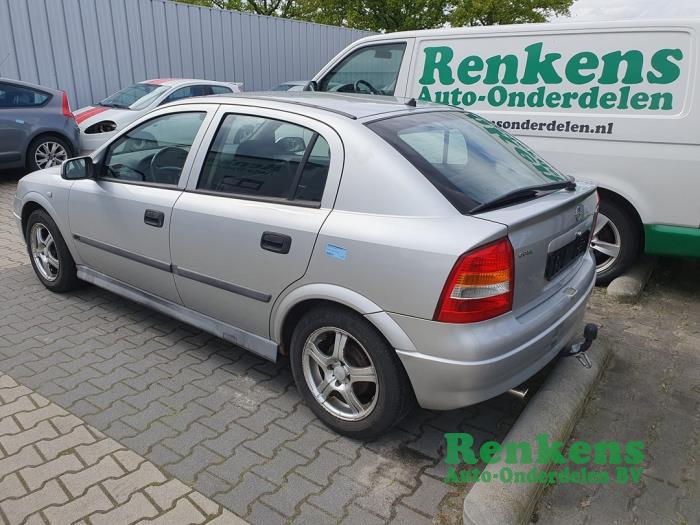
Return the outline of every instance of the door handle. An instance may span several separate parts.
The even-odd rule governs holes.
[[[260,245],[262,249],[273,252],[283,254],[289,253],[291,245],[292,239],[290,236],[274,232],[265,231],[262,235]]]
[[[149,209],[147,209],[144,214],[144,223],[151,226],[158,227],[162,227],[164,223],[164,213],[160,211]]]

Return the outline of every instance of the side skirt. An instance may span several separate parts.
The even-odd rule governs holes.
[[[171,302],[136,288],[82,265],[77,265],[77,275],[80,279],[136,302],[230,342],[273,362],[277,359],[278,345],[273,341],[238,328],[192,310],[182,305]]]

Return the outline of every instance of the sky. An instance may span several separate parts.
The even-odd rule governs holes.
[[[648,18],[683,17],[700,17],[700,0],[576,0],[571,9],[571,17],[559,18],[559,21],[610,20]]]

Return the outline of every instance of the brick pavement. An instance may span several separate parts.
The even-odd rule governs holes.
[[[601,290],[593,297],[589,318],[601,324],[601,333],[612,350],[611,361],[572,434],[571,441],[643,440],[646,449],[645,470],[640,484],[558,485],[546,491],[536,512],[537,524],[552,525],[564,522],[572,524],[655,524],[683,525],[700,523],[700,351],[700,261],[662,260],[638,305],[620,305],[609,302]],[[610,476],[614,475],[614,467],[609,467]]]
[[[214,525],[241,525],[245,522],[221,506],[171,476],[167,476],[152,463],[95,429],[27,387],[20,385],[7,375],[0,374],[0,520],[9,524],[83,524],[100,525],[208,523]]]
[[[142,457],[165,473],[254,524],[295,523],[378,523],[458,523],[461,519],[461,503],[467,487],[450,487],[441,482],[446,467],[442,462],[443,432],[468,431],[481,440],[502,439],[523,407],[523,403],[507,395],[460,411],[434,412],[417,409],[392,433],[369,443],[353,441],[329,432],[299,399],[287,362],[272,364],[223,341],[90,285],[72,294],[57,295],[45,290],[35,277],[12,220],[11,203],[16,181],[0,179],[0,370]]]

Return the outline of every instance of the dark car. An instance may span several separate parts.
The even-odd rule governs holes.
[[[78,152],[79,130],[69,106],[68,98],[65,92],[19,81],[0,78],[0,169],[11,168],[24,168],[33,171],[57,165]]]

